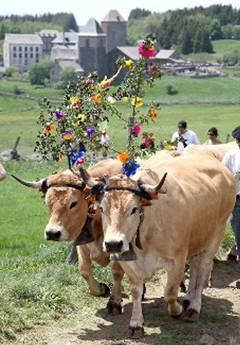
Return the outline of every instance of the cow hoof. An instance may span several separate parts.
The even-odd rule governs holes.
[[[99,296],[102,297],[109,297],[111,292],[110,289],[107,285],[103,283],[99,283],[100,287],[100,289],[101,291]]]
[[[147,285],[143,284],[143,290],[142,297],[142,301],[146,300],[145,299],[146,290],[146,286]]]
[[[184,311],[187,310],[188,306],[189,308],[190,302],[189,300],[184,300],[183,299],[182,304]]]
[[[129,337],[133,339],[139,339],[144,337],[144,328],[142,327],[131,327],[130,325],[129,330]]]
[[[120,303],[114,302],[112,298],[110,296],[110,298],[107,304],[107,308],[108,314],[121,314],[122,312],[122,307]]]
[[[199,320],[199,315],[201,314],[195,310],[191,308],[189,309],[188,309],[182,313],[181,319],[184,321],[191,322],[195,322]]]

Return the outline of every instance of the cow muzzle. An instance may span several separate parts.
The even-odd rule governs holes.
[[[60,230],[54,229],[49,229],[45,231],[45,236],[46,240],[59,241],[61,237],[62,234]]]
[[[107,253],[120,253],[122,251],[123,247],[123,241],[121,240],[119,241],[112,241],[106,242],[105,240],[104,245],[105,249]]]

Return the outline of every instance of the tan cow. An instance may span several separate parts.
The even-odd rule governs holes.
[[[105,284],[97,282],[94,278],[91,265],[93,260],[99,264],[104,266],[109,263],[109,255],[102,251],[102,247],[103,233],[100,213],[97,209],[95,215],[89,215],[89,207],[92,201],[87,198],[89,195],[89,188],[86,188],[80,176],[69,171],[61,172],[52,175],[39,181],[28,182],[15,177],[19,182],[29,187],[37,188],[44,194],[45,200],[51,215],[50,219],[45,229],[45,237],[47,240],[64,241],[69,241],[77,239],[77,243],[85,243],[91,241],[90,243],[78,245],[77,248],[79,267],[80,272],[87,282],[91,293],[96,296],[108,296],[110,292],[109,287]],[[112,264],[113,282],[112,293],[107,307],[110,311],[115,308],[120,313],[120,302],[117,306],[114,301],[121,301],[121,281],[123,276],[123,272],[118,262]],[[95,178],[103,177],[106,174],[110,176],[121,172],[121,161],[109,159],[101,162],[88,169],[89,174]],[[80,236],[84,233],[83,237]]]
[[[232,149],[237,148],[237,146],[236,142],[231,142],[224,144],[208,145],[202,144],[204,145],[197,145],[191,144],[187,146],[184,150],[182,154],[185,155],[185,154],[200,153],[204,153],[213,155],[216,158],[221,162],[224,156],[228,151]]]
[[[4,179],[6,176],[6,172],[2,164],[0,162],[0,181]]]
[[[198,319],[201,308],[202,293],[212,267],[212,260],[218,248],[224,232],[226,222],[234,205],[235,197],[235,186],[232,174],[216,159],[204,154],[187,155],[160,163],[152,162],[148,170],[140,170],[133,179],[120,176],[110,177],[107,184],[98,183],[82,172],[85,182],[92,186],[92,191],[96,195],[102,214],[104,237],[103,247],[106,252],[111,254],[113,259],[117,259],[128,277],[131,285],[133,308],[130,324],[131,335],[136,335],[137,331],[143,332],[143,319],[141,303],[141,299],[144,282],[150,278],[156,270],[163,267],[167,272],[167,283],[164,296],[168,306],[168,311],[171,316],[177,317],[181,315],[184,320],[193,321]],[[190,262],[190,277],[189,288],[184,300],[185,311],[177,301],[179,285],[183,276],[186,261]],[[167,171],[167,177],[163,187],[157,176],[163,176]],[[132,261],[124,261],[127,253],[132,253]],[[165,193],[160,195],[157,200],[158,193]],[[143,209],[143,205],[149,205]]]

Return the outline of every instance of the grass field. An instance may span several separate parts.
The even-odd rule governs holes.
[[[79,276],[76,266],[67,266],[64,262],[66,254],[66,245],[46,242],[43,237],[43,230],[48,219],[48,214],[45,206],[38,192],[24,187],[18,184],[9,177],[5,181],[0,183],[0,218],[1,222],[0,237],[0,281],[5,283],[0,284],[0,339],[14,339],[17,333],[24,329],[40,324],[46,323],[51,319],[62,318],[73,310],[77,313],[81,311],[86,307],[93,307],[97,309],[100,303],[99,299],[89,296],[86,284]],[[208,128],[212,126],[218,126],[222,140],[224,140],[233,127],[240,123],[240,105],[206,105],[193,104],[189,105],[162,105],[157,121],[149,126],[148,130],[154,132],[158,141],[169,138],[175,130],[178,120],[184,118],[189,122],[189,127],[196,131],[202,141],[204,141]],[[0,151],[12,147],[17,136],[21,135],[19,150],[25,157],[32,153],[37,131],[36,121],[39,110],[36,102],[8,97],[0,97]],[[40,178],[57,170],[59,166],[55,164],[40,164],[27,161],[21,162],[10,162],[5,164],[7,171],[28,179]],[[112,119],[109,125],[108,131],[116,149],[124,149],[126,134],[118,120]],[[181,88],[182,96],[187,97],[188,91],[195,88],[195,96],[201,93],[204,98],[207,93],[202,90],[198,81],[192,80],[188,86],[184,87],[188,81],[182,81],[176,87]],[[148,93],[148,100],[153,99],[164,98],[163,91],[167,80],[163,78],[162,83]],[[101,268],[95,267],[95,274],[99,281],[111,282],[109,268]],[[225,238],[224,246],[228,247],[231,242],[231,235],[229,230]],[[126,105],[121,105],[123,113],[128,114]],[[217,88],[217,84],[212,84],[212,88]],[[171,344],[169,339],[166,344]],[[226,95],[230,96],[230,92]]]
[[[240,40],[215,40],[217,41],[212,41],[214,51],[215,52],[211,54],[205,53],[194,53],[187,55],[184,56],[185,59],[194,61],[205,62],[215,62],[223,58],[224,55],[236,50],[240,51]]]

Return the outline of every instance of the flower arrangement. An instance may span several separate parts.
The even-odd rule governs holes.
[[[146,86],[152,87],[155,79],[161,77],[159,67],[148,60],[155,54],[154,42],[149,38],[140,43],[138,48],[139,54],[139,60],[135,62],[129,59],[119,58],[117,62],[117,71],[115,75],[110,78],[106,76],[102,81],[99,81],[97,75],[93,73],[86,77],[79,77],[77,81],[71,82],[66,89],[64,98],[62,104],[57,107],[53,106],[45,97],[41,104],[41,112],[38,121],[41,127],[37,138],[35,150],[41,153],[44,159],[58,161],[67,156],[70,167],[77,167],[83,164],[87,156],[93,151],[97,151],[101,149],[99,133],[102,125],[109,122],[111,116],[116,116],[122,121],[123,125],[128,134],[128,138],[125,151],[121,151],[114,149],[111,145],[110,149],[118,153],[118,157],[123,164],[123,172],[126,176],[130,176],[135,173],[139,165],[136,161],[136,158],[154,152],[153,147],[141,151],[138,139],[143,124],[147,124],[157,118],[157,106],[151,105],[147,109],[144,106],[144,95]],[[126,75],[116,89],[112,92],[111,86],[113,82],[120,74],[124,70]],[[127,116],[121,112],[118,106],[118,102],[124,102],[129,105],[130,111]]]

